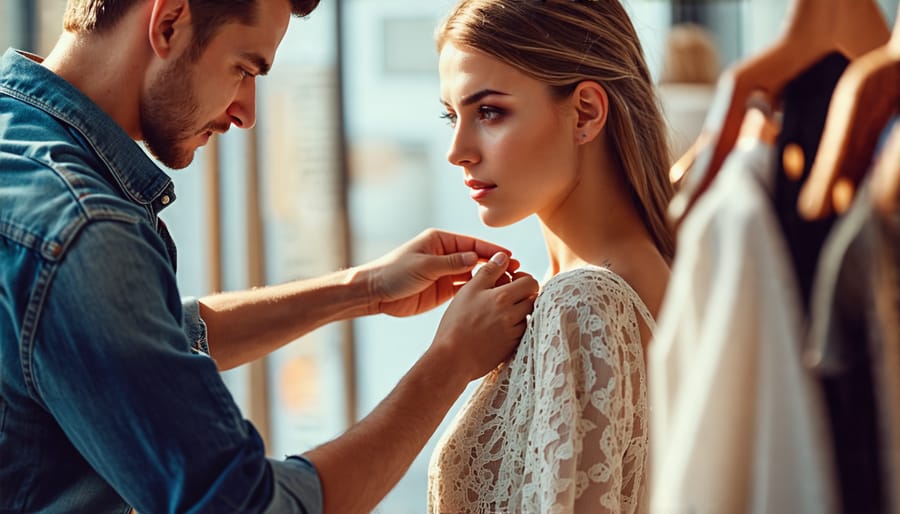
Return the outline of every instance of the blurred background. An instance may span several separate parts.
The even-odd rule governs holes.
[[[442,119],[433,30],[453,0],[325,0],[309,18],[293,20],[269,76],[258,79],[258,124],[252,131],[233,130],[204,147],[188,170],[170,171],[180,200],[163,214],[179,247],[178,275],[183,294],[193,296],[314,276],[376,258],[430,226],[475,235],[508,246],[529,273],[542,278],[548,259],[534,218],[504,229],[483,228],[458,171],[444,160],[451,130]],[[224,374],[238,403],[259,428],[273,457],[302,452],[335,436],[369,412],[384,397],[429,344],[444,308],[420,316],[401,319],[379,316],[326,326],[263,360]],[[779,36],[789,3],[785,0],[624,0],[639,34],[670,124],[674,158],[697,136],[716,77],[722,69],[765,48]],[[47,55],[59,34],[65,0],[0,0],[0,45]],[[402,480],[375,512],[393,514],[424,513],[428,460],[435,441],[433,437]],[[878,0],[889,25],[894,23],[898,0]],[[440,434],[474,383],[438,429]]]

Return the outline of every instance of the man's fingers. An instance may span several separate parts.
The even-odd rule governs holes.
[[[476,253],[470,251],[444,255],[426,256],[426,275],[434,281],[443,277],[449,277],[453,283],[464,282],[470,278],[472,269],[477,265],[479,258]]]
[[[510,283],[498,286],[498,290],[502,290],[513,303],[518,303],[528,299],[533,299],[539,291],[539,283],[530,275],[520,272],[513,274],[513,279]]]
[[[512,273],[512,280],[514,281],[523,278],[534,278],[530,274],[523,272],[517,272],[516,273],[514,269],[508,269],[507,271]]]
[[[524,334],[527,329],[527,323],[525,319],[524,319],[513,327],[513,334],[517,337],[521,338]]]
[[[528,298],[520,302],[519,302],[512,306],[511,311],[514,319],[517,320],[517,323],[524,323],[526,319],[526,316],[532,312],[534,307],[534,299]]]
[[[474,282],[479,288],[486,289],[492,288],[499,278],[503,275],[507,268],[509,262],[509,258],[504,252],[498,252],[493,255],[475,274],[470,282]]]
[[[437,230],[435,232],[445,253],[473,251],[482,259],[486,259],[499,252],[511,255],[510,251],[504,247],[479,239],[465,235]]]
[[[429,229],[423,235],[439,245],[441,249],[433,249],[438,254],[442,254],[451,258],[446,264],[449,273],[458,273],[462,271],[470,271],[477,262],[484,262],[497,253],[503,253],[511,257],[512,252],[506,248],[499,245],[465,235],[447,232],[433,229]],[[512,273],[519,269],[521,265],[519,260],[510,258],[507,268],[508,272]]]

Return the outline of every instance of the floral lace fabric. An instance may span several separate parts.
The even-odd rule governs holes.
[[[645,497],[648,453],[646,369],[638,322],[640,316],[653,331],[654,320],[638,296],[622,278],[606,268],[588,266],[556,275],[544,285],[521,343],[512,359],[486,376],[439,441],[430,463],[428,505],[430,513],[630,513],[646,511]]]

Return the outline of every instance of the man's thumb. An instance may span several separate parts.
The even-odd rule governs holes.
[[[487,288],[492,287],[500,277],[507,269],[509,262],[509,256],[502,252],[498,252],[493,255],[490,260],[483,265],[477,272],[471,281],[477,282],[481,286]]]

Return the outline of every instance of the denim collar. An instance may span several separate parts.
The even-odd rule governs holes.
[[[143,150],[115,121],[75,87],[39,63],[42,58],[14,49],[8,49],[0,60],[0,94],[5,94],[36,107],[73,128],[92,148],[104,163],[122,191],[135,202],[142,205],[153,204],[153,211],[158,212],[175,200],[174,189],[171,178],[151,160]]]

